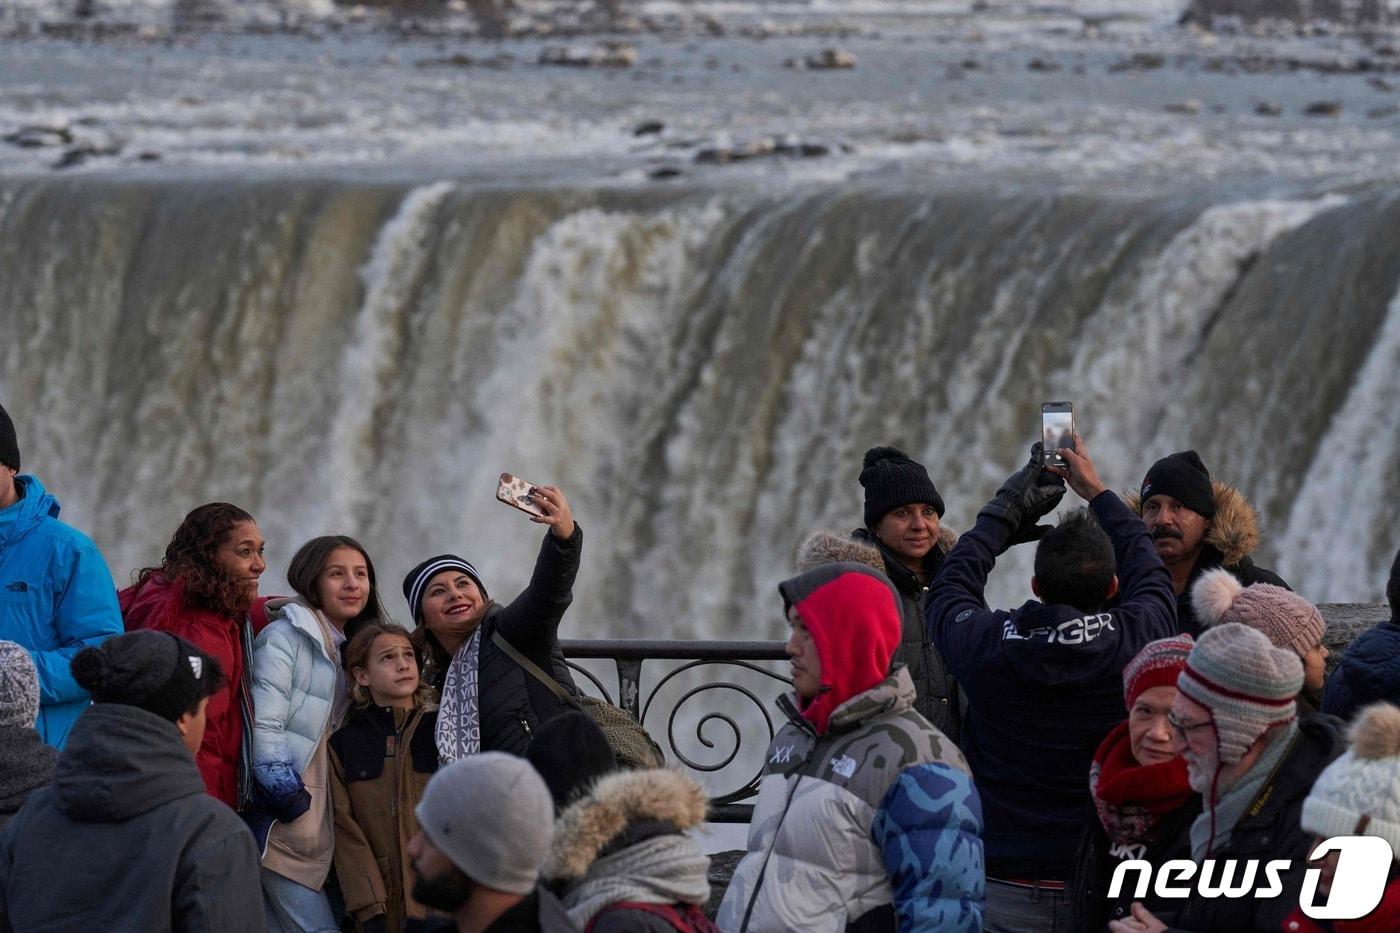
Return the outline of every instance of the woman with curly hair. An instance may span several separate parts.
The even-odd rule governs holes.
[[[263,540],[253,516],[232,504],[217,502],[200,506],[189,513],[173,535],[160,565],[139,570],[135,584],[117,594],[127,631],[150,629],[175,633],[214,657],[226,675],[226,685],[209,698],[206,731],[195,758],[208,792],[238,810],[251,799],[251,770],[252,706],[249,661],[254,636],[266,625],[265,600],[257,595],[259,577],[265,569]]]

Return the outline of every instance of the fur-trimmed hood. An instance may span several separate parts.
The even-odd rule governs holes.
[[[663,768],[646,770],[616,772],[600,779],[589,794],[569,806],[558,818],[550,851],[541,867],[541,873],[544,878],[569,880],[583,877],[608,844],[633,823],[647,821],[671,824],[679,831],[690,830],[705,820],[708,803],[706,795],[696,782],[679,771]]]
[[[819,529],[806,536],[799,545],[797,552],[797,570],[801,573],[829,563],[842,562],[853,562],[865,564],[882,573],[888,573],[881,548],[872,536],[867,540],[824,529]],[[948,528],[940,526],[939,534],[934,546],[944,555],[951,551],[958,538],[957,534]]]
[[[1257,548],[1260,540],[1260,531],[1257,513],[1239,490],[1220,481],[1212,480],[1212,491],[1216,507],[1216,512],[1206,537],[1206,544],[1216,549],[1222,556],[1222,564],[1228,567],[1237,564]],[[1140,491],[1129,491],[1124,494],[1124,500],[1136,514],[1142,515]]]

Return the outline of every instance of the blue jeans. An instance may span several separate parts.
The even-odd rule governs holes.
[[[322,891],[310,888],[263,867],[260,873],[269,933],[339,933],[339,928],[332,914],[327,897]]]

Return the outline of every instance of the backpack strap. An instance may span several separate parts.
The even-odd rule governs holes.
[[[516,648],[497,630],[493,630],[491,638],[493,643],[523,669],[549,689],[560,701],[570,705],[577,709],[581,709],[579,702],[556,680]]]
[[[594,915],[585,928],[585,933],[592,933],[595,925],[604,915],[614,911],[624,910],[648,914],[662,919],[679,933],[708,933],[718,928],[706,918],[698,906],[687,904],[683,913],[676,904],[663,904],[621,901],[608,905]]]

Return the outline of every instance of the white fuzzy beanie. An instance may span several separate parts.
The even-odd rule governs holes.
[[[1346,835],[1369,835],[1385,838],[1400,858],[1400,708],[1387,703],[1375,703],[1360,713],[1350,730],[1351,748],[1327,767],[1317,779],[1303,805],[1300,822],[1303,829],[1325,838]]]

